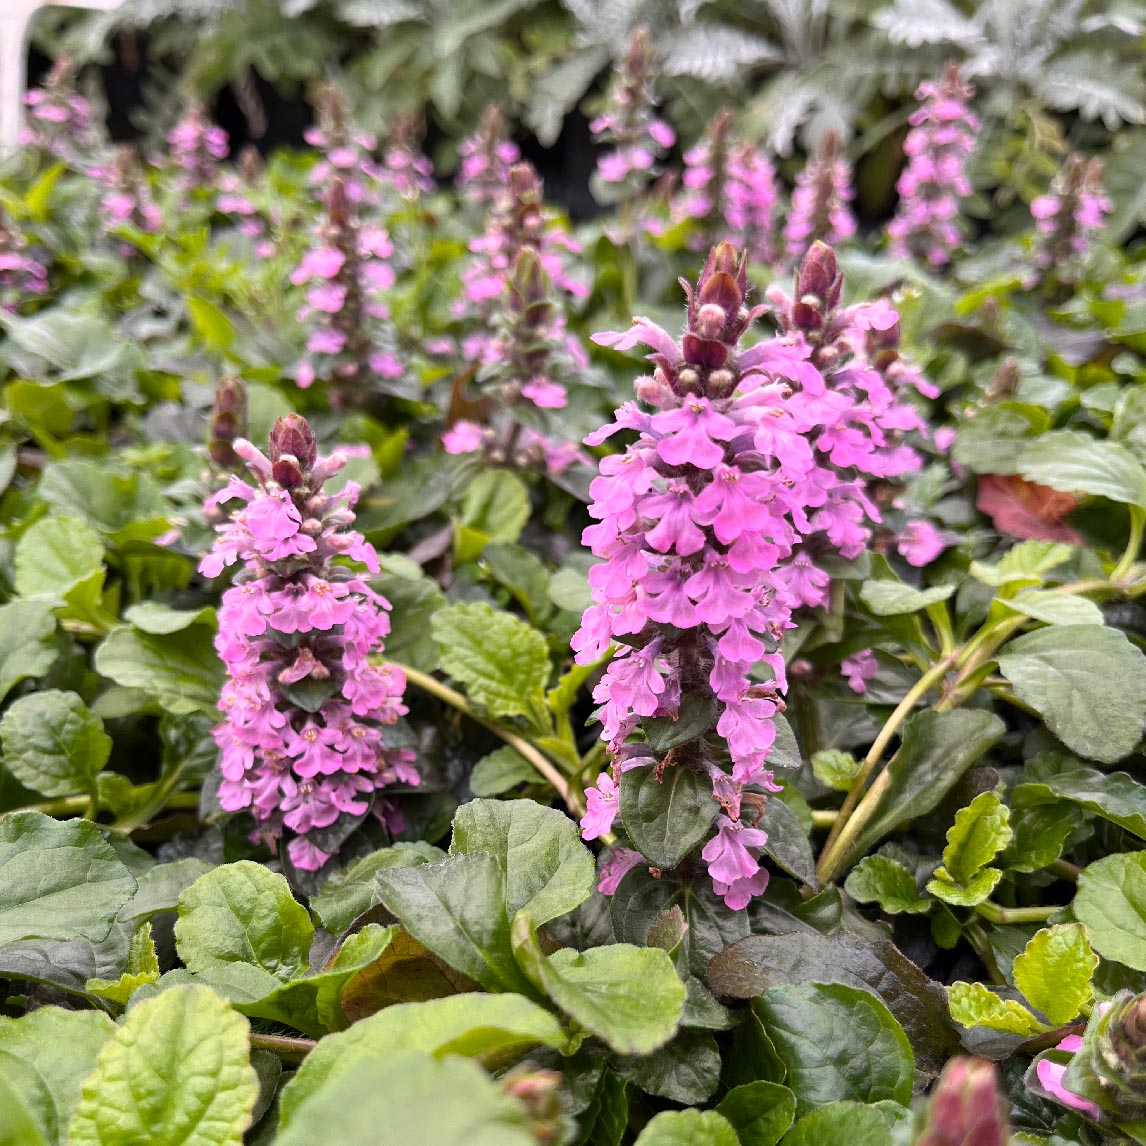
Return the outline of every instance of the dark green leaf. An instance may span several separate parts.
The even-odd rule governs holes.
[[[1078,890],[1072,905],[1075,917],[1085,925],[1091,944],[1104,958],[1115,960],[1139,971],[1146,971],[1146,851],[1112,855],[1099,860],[1087,867],[1079,877]]]
[[[655,866],[668,869],[675,867],[707,834],[717,810],[711,791],[711,780],[683,765],[666,768],[661,779],[654,768],[636,768],[623,773],[621,781],[620,811],[626,831],[636,848]]]
[[[96,775],[108,760],[112,743],[99,718],[91,713],[76,693],[48,690],[22,697],[9,707],[0,721],[0,739],[3,743],[3,766],[28,788],[48,796],[61,796],[94,791]]]
[[[796,1106],[795,1097],[787,1087],[772,1083],[761,1081],[735,1087],[728,1092],[716,1108],[736,1130],[741,1146],[775,1146],[793,1123]]]

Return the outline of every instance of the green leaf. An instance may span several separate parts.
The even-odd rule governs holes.
[[[1071,546],[1060,542],[1026,540],[1015,545],[1007,551],[995,566],[976,561],[971,564],[972,577],[996,588],[1017,582],[1041,583],[1043,574],[1069,560],[1075,551]]]
[[[785,871],[794,876],[807,886],[818,889],[815,868],[815,859],[805,826],[781,796],[769,799],[760,818],[759,826],[767,832],[768,838],[763,851]]]
[[[364,1061],[385,1068],[392,1059],[414,1050],[438,1057],[457,1055],[469,1057],[507,1056],[540,1045],[563,1051],[569,1042],[558,1021],[551,1013],[519,995],[460,994],[448,998],[391,1006],[354,1024],[347,1030],[321,1039],[283,1091],[280,1109],[281,1127],[291,1126],[296,1111],[308,1098]]]
[[[127,1143],[146,1143],[150,1146],[240,1146],[258,1093],[257,1077],[249,1061],[247,1022],[207,987],[179,985],[133,1007],[100,1053],[95,1071],[85,1081],[68,1136],[69,1146],[123,1146]]]
[[[528,550],[516,545],[500,543],[487,545],[482,555],[482,559],[491,576],[508,590],[522,606],[532,623],[540,625],[553,611],[548,595],[549,575],[547,567],[541,559]]]
[[[715,1111],[686,1110],[682,1111],[665,1111],[655,1116],[645,1127],[637,1138],[635,1146],[740,1146],[740,1141],[731,1123],[721,1114]]]
[[[110,469],[107,464],[87,459],[69,459],[52,463],[45,469],[38,487],[39,496],[59,514],[83,518],[118,545],[130,540],[150,540],[169,529],[168,504],[150,477],[138,470],[125,475]]]
[[[18,1019],[0,1017],[0,1072],[25,1096],[47,1143],[61,1142],[73,1112],[79,1101],[82,1080],[94,1069],[99,1051],[116,1028],[111,1019],[99,1010],[74,1011],[55,1006],[42,1006]],[[9,1105],[1,1104],[5,1116],[0,1121],[0,1143],[11,1142],[13,1146],[25,1146],[27,1140],[16,1137],[3,1138],[5,1129],[11,1135],[12,1129],[6,1125],[11,1117]],[[0,1087],[0,1104],[7,1097]]]
[[[432,621],[433,635],[441,649],[441,663],[444,670],[466,686],[470,699],[496,717],[529,714],[542,708],[551,669],[546,640],[542,634],[510,614],[493,610],[487,603],[453,605],[436,613]]]
[[[49,602],[13,602],[0,607],[0,699],[6,696],[13,686],[24,679],[40,676],[48,671],[59,657],[59,649],[55,639],[57,622]]]
[[[811,762],[813,772],[816,778],[826,786],[838,791],[849,792],[859,771],[859,763],[851,753],[833,749],[827,749],[814,753]]]
[[[121,910],[118,918],[121,923],[131,923],[150,918],[159,913],[177,910],[179,896],[200,877],[212,869],[214,865],[193,857],[186,857],[167,863],[158,864],[144,872],[138,878],[138,888],[134,896]]]
[[[966,884],[1000,852],[1008,845],[1012,837],[1007,809],[993,790],[979,793],[972,802],[957,813],[953,825],[947,833],[947,843],[943,855],[943,863],[949,875],[958,883]]]
[[[720,1079],[721,1059],[714,1037],[706,1031],[683,1031],[668,1043],[649,1054],[620,1059],[614,1064],[622,1077],[646,1093],[685,1105],[701,1105],[716,1091]]]
[[[505,871],[507,912],[511,915],[524,908],[538,926],[572,910],[590,896],[595,882],[595,857],[581,841],[577,824],[562,812],[525,800],[502,801],[478,799],[462,806],[455,816],[450,854],[486,853],[498,859]]]
[[[927,892],[951,905],[965,907],[975,906],[986,901],[995,889],[1002,877],[1002,870],[994,868],[984,868],[977,872],[965,883],[953,880],[945,868],[940,866],[927,884]]]
[[[735,1087],[728,1092],[715,1109],[727,1119],[736,1132],[741,1146],[774,1146],[792,1125],[796,1107],[795,1095],[786,1087],[764,1080]]]
[[[891,1131],[878,1109],[855,1102],[842,1101],[830,1104],[803,1116],[782,1140],[783,1146],[891,1146],[892,1140]]]
[[[663,755],[673,748],[690,742],[705,734],[715,723],[716,717],[714,700],[687,693],[681,701],[677,715],[642,719],[641,725],[647,740],[656,753]]]
[[[491,991],[515,991],[532,995],[532,988],[513,958],[506,905],[506,880],[504,870],[494,857],[479,853],[455,856],[409,868],[392,868],[380,871],[376,879],[383,904],[396,915],[411,934],[446,963]]]
[[[490,542],[516,542],[530,516],[530,504],[528,491],[521,479],[506,469],[483,470],[467,487],[462,503],[462,524],[481,534]]]
[[[768,988],[753,1005],[788,1072],[787,1084],[796,1096],[798,1115],[840,1099],[873,1102],[889,1099],[905,1104],[910,1103],[914,1073],[914,1058],[910,1043],[902,1028],[878,997],[866,991],[842,985],[805,982],[790,986]]]
[[[1006,401],[988,407],[960,425],[957,439],[952,451],[952,457],[975,473],[1014,474],[1018,469],[1023,450],[1031,439],[1049,429],[1050,417],[1046,410],[1030,404]]]
[[[214,715],[224,678],[221,663],[215,650],[211,628],[201,624],[167,635],[151,634],[126,626],[113,630],[96,649],[94,661],[97,672],[121,685],[140,689],[152,696],[167,711],[174,714],[188,714],[201,711]]]
[[[563,1012],[614,1050],[627,1055],[649,1054],[672,1038],[678,1029],[686,997],[686,987],[678,976],[667,952],[659,948],[639,948],[623,943],[591,948],[581,953],[566,947],[547,957],[543,954],[528,916],[519,912],[513,923],[514,952],[526,973]]]
[[[319,1143],[336,1143],[340,1146],[377,1146],[381,1138],[388,1142],[445,1146],[536,1146],[525,1111],[474,1063],[454,1056],[439,1060],[413,1051],[389,1060],[383,1072],[373,1062],[359,1062],[297,1106],[288,1121],[281,1117],[274,1146],[315,1146]]]
[[[1014,597],[1001,602],[1005,608],[1051,625],[1101,625],[1105,623],[1101,609],[1095,603],[1077,595],[1054,590],[1026,589]]]
[[[985,1027],[989,1029],[1030,1037],[1048,1029],[1029,1010],[1013,999],[1003,999],[984,984],[976,982],[956,982],[948,988],[949,1006],[952,1019],[965,1028]]]
[[[138,989],[148,983],[159,982],[159,958],[155,950],[155,944],[151,937],[151,924],[144,922],[137,927],[127,954],[127,965],[118,979],[105,979],[97,977],[89,980],[84,984],[84,991],[119,1004],[122,1008]]]
[[[1097,496],[1146,509],[1146,470],[1129,450],[1115,442],[1097,439],[1083,431],[1061,430],[1045,434],[1026,445],[1019,458],[1018,471],[1024,478],[1063,492]]]
[[[908,913],[926,913],[930,907],[929,901],[920,895],[914,875],[900,863],[886,856],[875,855],[864,858],[849,874],[845,882],[845,891],[859,903],[878,902],[882,910],[889,914]]]
[[[306,969],[313,928],[307,910],[295,901],[285,878],[252,861],[241,861],[214,868],[184,891],[178,901],[179,918],[175,928],[177,950],[184,963],[193,972],[209,971],[237,963],[254,965],[278,979],[288,980]]]
[[[51,309],[29,318],[21,318],[5,312],[0,322],[14,345],[43,359],[53,367],[55,377],[61,381],[77,381],[104,373],[116,367],[127,352],[128,343],[118,336],[108,321],[95,316],[62,309]]]
[[[698,844],[705,838],[716,815],[717,807],[712,798],[711,780],[685,766],[675,766],[665,770],[661,779],[654,768],[635,768],[624,773],[621,779],[620,810],[625,829],[635,847],[656,867],[672,869]]]
[[[371,967],[387,949],[397,929],[370,924],[345,940],[321,971],[295,978],[285,984],[261,971],[252,976],[250,964],[230,964],[225,971],[212,967],[201,975],[202,981],[229,997],[236,1010],[245,1015],[287,1025],[312,1038],[320,1038],[329,1032],[344,1029],[349,1023],[340,1005],[343,995],[363,970]]]
[[[10,706],[0,721],[0,737],[4,748],[3,766],[28,788],[48,796],[59,796],[95,791],[95,778],[109,758],[112,742],[99,718],[91,713],[75,693],[47,690],[22,697]]]
[[[435,847],[420,841],[415,843],[400,843],[392,847],[376,851],[353,861],[345,868],[335,872],[329,876],[318,893],[310,898],[310,907],[324,928],[336,936],[345,932],[359,915],[381,901],[378,894],[376,879],[377,873],[388,868],[413,866],[443,857],[443,853]]]
[[[0,1055],[0,1108],[4,1113],[4,1119],[0,1126],[0,1146],[54,1146],[46,1134],[36,1108],[38,1095],[30,1089],[28,1079],[15,1080],[10,1073],[11,1060],[3,1061],[6,1056]]]
[[[1014,984],[1035,1009],[1043,1013],[1053,1026],[1062,1026],[1074,1019],[1093,997],[1092,976],[1098,965],[1098,960],[1091,948],[1085,928],[1081,924],[1071,923],[1044,928],[1036,933],[1013,963]]]
[[[1111,855],[1088,866],[1079,877],[1078,888],[1072,907],[1075,917],[1084,925],[1093,948],[1105,958],[1118,961],[1136,970],[1146,971],[1146,851]]]
[[[1016,695],[1042,715],[1051,731],[1068,747],[1086,757],[1109,764],[1124,757],[1138,745],[1146,720],[1146,656],[1118,630],[1092,625],[1057,625],[1019,637],[1005,646],[997,657],[1001,672],[1013,685]]]
[[[15,558],[15,581],[17,592],[24,597],[45,596],[61,600],[68,591],[89,577],[103,570],[104,549],[101,539],[86,522],[80,519],[61,516],[50,516],[35,523],[26,531],[17,544]]]
[[[938,586],[924,590],[920,590],[898,582],[873,580],[864,582],[861,588],[860,599],[873,615],[881,617],[908,614],[923,610],[929,605],[947,600],[955,591],[955,585]]]
[[[1005,727],[1000,717],[981,710],[957,709],[949,712],[925,711],[914,715],[903,727],[901,746],[888,765],[889,784],[873,816],[858,834],[845,858],[845,865],[865,854],[899,824],[932,811],[961,777],[1003,734]]]
[[[85,820],[60,822],[38,812],[17,812],[0,817],[0,945],[30,938],[102,940],[108,936],[117,913],[136,890],[136,880],[103,837],[99,826]]]
[[[392,630],[386,641],[387,656],[427,673],[435,671],[439,666],[439,649],[432,635],[431,622],[434,615],[446,605],[446,598],[436,583],[421,574],[420,569],[417,577],[393,575],[374,579],[372,586],[392,603]],[[383,558],[383,572],[388,567]]]
[[[195,624],[203,623],[214,626],[216,614],[214,609],[209,607],[198,609],[180,610],[152,601],[146,601],[127,609],[123,616],[130,624],[140,631],[155,635],[167,635],[183,631]]]
[[[1010,820],[1013,833],[1012,843],[1004,853],[1001,862],[1005,869],[1023,872],[1039,871],[1053,863],[1061,854],[1067,839],[1078,825],[1081,818],[1078,812],[1068,805],[1023,807],[1019,805],[1017,788],[1011,793],[1013,806]]]
[[[485,756],[475,764],[469,779],[471,791],[478,797],[496,796],[524,783],[535,781],[538,773],[519,753],[507,744]]]
[[[1091,768],[1080,768],[1047,777],[1044,781],[1017,785],[1012,794],[1012,800],[1016,807],[1038,809],[1057,800],[1064,800],[1120,826],[1141,839],[1146,840],[1146,788],[1125,771],[1105,774]]]

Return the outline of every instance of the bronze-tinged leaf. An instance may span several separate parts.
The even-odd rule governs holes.
[[[1077,507],[1077,500],[1070,494],[1028,481],[1016,475],[983,474],[978,479],[977,508],[991,518],[998,531],[1016,538],[1066,542],[1079,545],[1082,539],[1062,520]]]
[[[479,986],[467,977],[451,968],[405,931],[399,929],[380,958],[363,969],[351,979],[340,996],[340,1006],[348,1022],[353,1023],[394,1004],[429,1000],[463,992],[480,990]]]

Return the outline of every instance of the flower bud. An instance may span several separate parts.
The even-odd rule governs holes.
[[[273,464],[283,457],[289,455],[294,465],[307,472],[313,468],[317,455],[317,445],[314,433],[306,419],[299,415],[293,413],[277,419],[270,436],[270,457]]]
[[[1007,1105],[1000,1094],[996,1066],[982,1058],[958,1057],[948,1062],[932,1094],[924,1126],[914,1146],[1007,1146],[1010,1136]]]
[[[208,453],[212,461],[222,467],[237,467],[242,463],[234,449],[234,441],[247,435],[247,395],[244,382],[238,377],[228,376],[221,379],[216,389],[209,432]]]

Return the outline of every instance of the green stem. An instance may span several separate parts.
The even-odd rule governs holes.
[[[1077,883],[1083,869],[1076,865],[1066,860],[1060,858],[1054,861],[1048,866],[1047,870],[1062,879],[1072,882]]]
[[[1006,984],[1006,980],[999,967],[990,943],[989,937],[982,925],[976,922],[972,922],[965,927],[964,934],[984,965],[992,982],[997,985],[1002,986]]]
[[[86,814],[92,806],[92,797],[85,795],[78,795],[25,806],[19,810],[36,812],[55,817],[64,817],[82,815],[90,819],[94,817]],[[172,793],[162,807],[182,810],[197,809],[199,805],[199,796],[196,792]]]
[[[1005,908],[988,901],[975,906],[976,913],[989,922],[1001,925],[1034,922],[1044,922],[1052,916],[1063,909],[1061,905],[1055,905],[1020,908]]]
[[[462,695],[431,676],[398,662],[390,661],[404,672],[409,682],[429,693],[495,734],[516,751],[541,773],[556,790],[571,812],[578,816],[585,812],[583,800],[572,791],[566,779],[550,761],[533,745],[523,737],[499,724],[475,712]]]
[[[317,1046],[314,1040],[298,1037],[251,1033],[249,1037],[249,1043],[252,1050],[258,1049],[269,1050],[285,1061],[299,1064]]]
[[[819,810],[813,809],[811,812],[813,827],[818,828],[833,828],[838,819],[839,812],[831,809],[827,810]]]
[[[1111,581],[1118,583],[1125,579],[1129,573],[1141,549],[1144,529],[1146,525],[1146,512],[1137,506],[1130,506],[1130,536],[1126,548],[1111,575]]]
[[[147,824],[165,808],[169,806],[175,794],[176,789],[189,762],[185,760],[167,773],[157,782],[151,795],[143,805],[134,813],[116,821],[113,826],[127,834]],[[193,807],[198,807],[199,800],[196,794],[195,800]]]
[[[885,751],[899,727],[926,693],[940,682],[955,663],[955,654],[941,659],[913,685],[882,727],[860,767],[851,790],[847,796],[822,851],[817,868],[817,876],[822,886],[836,873],[844,848],[840,841],[851,818],[862,801],[866,802],[869,797],[864,795],[864,785],[883,757]]]

